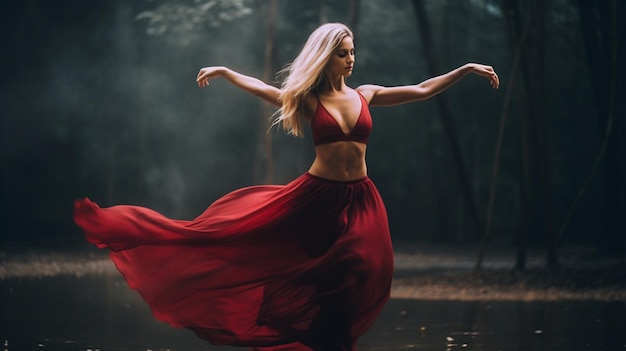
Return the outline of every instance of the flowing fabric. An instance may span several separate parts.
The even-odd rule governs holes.
[[[155,317],[176,327],[189,328],[211,343],[247,346],[257,350],[356,350],[356,340],[368,330],[389,298],[393,265],[392,250],[386,211],[379,193],[369,178],[346,182],[327,180],[306,173],[285,186],[253,186],[234,191],[217,200],[198,217],[190,221],[170,219],[148,208],[125,205],[102,208],[88,199],[76,200],[74,212],[75,222],[84,230],[87,240],[101,248],[109,248],[111,258],[132,289],[137,290],[149,305]]]

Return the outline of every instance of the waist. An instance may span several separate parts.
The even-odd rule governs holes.
[[[346,164],[320,161],[317,157],[311,166],[308,172],[310,174],[317,177],[329,180],[340,181],[355,181],[367,177],[367,169],[365,161],[357,163]]]
[[[366,144],[355,142],[335,142],[335,143],[319,145],[315,148],[316,156],[314,161],[308,173],[322,178],[340,181],[350,181],[362,178],[367,175],[367,169],[365,159]]]
[[[335,179],[327,178],[307,172],[305,174],[307,177],[315,179],[323,182],[339,184],[351,184],[360,183],[368,180],[370,178],[366,175],[364,176],[359,178],[353,179]]]

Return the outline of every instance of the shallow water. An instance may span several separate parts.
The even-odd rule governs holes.
[[[570,301],[547,302],[431,301],[392,299],[370,331],[360,341],[358,350],[497,350],[508,351],[549,350],[626,350],[626,302]],[[215,347],[199,339],[190,331],[174,329],[155,320],[139,296],[128,288],[118,275],[108,274],[79,278],[65,276],[39,279],[16,279],[0,280],[0,341],[5,351],[14,350],[167,350],[176,351],[207,350],[222,351],[243,349],[228,347]]]

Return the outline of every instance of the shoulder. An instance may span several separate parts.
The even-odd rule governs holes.
[[[362,85],[356,88],[355,90],[363,96],[368,103],[369,104],[370,104],[375,95],[382,89],[384,88],[384,87],[377,85],[369,84],[365,84],[367,85]]]

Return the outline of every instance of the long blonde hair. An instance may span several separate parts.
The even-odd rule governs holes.
[[[280,124],[290,134],[297,136],[303,136],[302,115],[302,103],[309,92],[315,89],[324,82],[325,77],[324,70],[332,54],[339,46],[345,37],[353,38],[353,34],[348,27],[340,23],[328,23],[319,27],[310,35],[303,48],[293,62],[279,73],[287,75],[282,84],[279,98],[282,105],[275,115],[272,125]]]

